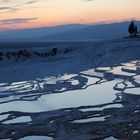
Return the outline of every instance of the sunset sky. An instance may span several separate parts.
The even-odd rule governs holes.
[[[140,18],[140,0],[0,0],[0,29],[26,28],[34,27],[51,26],[63,24],[78,23],[84,24],[87,23],[92,24],[90,23],[110,22],[126,20],[134,19],[139,20]]]

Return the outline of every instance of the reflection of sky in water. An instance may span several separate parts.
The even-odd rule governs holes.
[[[7,89],[4,87],[0,87],[0,92],[5,91]]]
[[[11,120],[5,121],[4,124],[15,123],[29,122],[32,121],[30,117],[28,116],[22,116],[24,117],[19,117]]]
[[[80,109],[80,111],[84,112],[89,111],[94,111],[101,110],[109,108],[120,108],[124,106],[121,104],[111,104],[113,105],[109,105],[101,107],[88,108],[84,109]]]
[[[88,78],[87,86],[88,85],[92,84],[98,81],[99,79],[95,77],[83,76],[84,77]]]
[[[107,71],[111,69],[110,67],[100,67],[96,69],[99,71]]]
[[[18,140],[52,140],[54,139],[46,136],[27,136],[29,137],[25,137]]]
[[[13,99],[19,99],[19,97],[23,97],[28,94],[25,92],[25,95],[21,95],[21,92],[25,91],[30,91],[30,95],[34,95],[34,96],[30,97],[26,97],[23,99],[28,98],[33,99],[33,101],[20,101],[22,100],[7,102],[9,103],[0,103],[0,113],[5,112],[11,111],[30,112],[40,112],[60,109],[64,108],[84,106],[86,107],[78,110],[83,112],[81,113],[87,113],[87,111],[103,111],[103,109],[115,108],[128,107],[133,104],[136,105],[140,102],[139,98],[140,92],[140,88],[136,86],[140,83],[140,77],[136,72],[137,70],[135,66],[131,66],[129,63],[125,66],[117,66],[112,69],[108,67],[106,68],[103,67],[95,69],[91,69],[80,73],[81,74],[68,74],[60,75],[57,77],[47,77],[43,79],[39,79],[32,81],[16,82],[11,84],[4,87],[4,85],[0,84],[0,88],[1,94],[10,94],[11,96],[4,98],[0,98],[1,101],[9,101]],[[88,123],[100,121],[107,121],[107,118],[111,116],[110,114],[102,115],[97,112],[93,115],[94,116],[90,115],[86,118],[78,118],[70,122],[74,124],[78,123]],[[3,121],[3,124],[16,123],[31,123],[32,120],[30,116],[19,116],[16,118],[11,118],[13,119]],[[47,93],[47,91],[40,92],[39,89],[37,92],[36,88],[41,87],[42,89],[45,88],[44,84],[46,84],[46,88],[50,87],[50,91],[57,91],[62,93],[47,94],[43,95],[36,100],[34,100],[35,95],[39,95],[39,94],[43,93]],[[25,137],[18,140],[39,140],[37,139],[46,140],[52,140],[52,138],[44,136],[28,136],[30,137]],[[5,115],[3,114],[0,115],[0,120],[6,119],[10,113]],[[112,104],[114,100],[117,101],[126,101],[128,104],[121,104],[120,102]],[[109,80],[111,75],[106,75],[109,77],[102,77],[107,73],[111,73],[114,79]],[[79,85],[80,90],[71,90],[75,87],[72,85]],[[18,91],[18,96],[11,95],[12,91]],[[117,140],[110,135],[110,136],[104,140]],[[104,104],[107,103],[106,105],[102,106],[92,107],[96,105]],[[12,89],[11,91],[6,93],[7,89]],[[31,92],[32,87],[36,92]],[[140,112],[137,109],[135,113]],[[35,86],[39,83],[40,86]],[[81,89],[82,87],[87,89]],[[63,90],[67,90],[64,93]],[[61,86],[58,88],[59,84]],[[116,99],[121,96],[121,98]],[[136,133],[137,131],[132,132]],[[68,87],[72,87],[69,89]],[[66,109],[69,110],[71,109]]]
[[[113,87],[115,83],[115,81],[113,81],[109,83],[104,83],[100,85],[95,85],[88,88],[84,90],[79,90],[69,91],[59,94],[51,94],[46,96],[42,96],[40,99],[44,105],[45,103],[47,108],[48,105],[48,110],[68,107],[76,107],[86,105],[94,105],[99,104],[106,103],[110,102],[115,99],[115,90],[114,92]]]
[[[136,75],[138,76],[134,76],[135,83],[136,81],[139,85],[140,83],[140,75]]]
[[[87,75],[91,75],[92,76],[93,75],[99,77],[104,77],[103,74],[104,73],[99,73],[97,72],[93,69],[89,69],[89,70],[81,72],[82,73]]]
[[[126,89],[125,92],[131,94],[140,95],[140,88],[129,88],[131,89]]]
[[[14,101],[16,102],[11,102],[3,104],[0,105],[0,112],[14,111],[29,112],[36,112],[45,111],[45,106],[41,106],[43,105],[39,102],[37,101],[30,101],[32,102],[26,101]]]
[[[134,73],[130,73],[122,71],[123,66],[119,66],[110,71],[108,72],[113,72],[111,73],[116,74],[126,76],[134,76],[136,74]]]
[[[118,140],[114,138],[114,137],[110,137],[103,140]]]
[[[105,117],[108,117],[106,116],[102,117],[97,117],[85,119],[77,120],[72,121],[72,123],[85,123],[95,121],[105,121]]]
[[[2,120],[7,118],[9,115],[10,114],[6,114],[4,115],[0,115],[0,121],[2,121]]]
[[[62,108],[72,107],[76,107],[86,105],[94,105],[104,103],[113,102],[111,101],[115,99],[115,92],[113,89],[114,84],[115,86],[116,81],[110,81],[112,82],[101,83],[103,84],[94,85],[83,90],[77,90],[69,91],[57,94],[51,94],[45,95],[40,98],[36,101],[30,101],[32,102],[24,101],[18,101],[1,104],[0,107],[1,112],[11,111],[17,111],[32,112],[36,112],[52,110]]]
[[[67,91],[65,92],[54,94],[47,94],[42,96],[36,101],[18,101],[1,104],[0,107],[1,112],[12,111],[34,112],[46,111],[51,110],[70,107],[74,107],[90,105],[94,105],[112,102],[116,97],[115,93],[117,93],[117,91],[113,90],[113,88],[118,82],[117,88],[122,89],[125,87],[125,83],[118,83],[124,81],[123,77],[121,80],[116,79],[118,80],[109,81],[105,82],[105,79],[102,79],[102,83],[104,80],[104,83],[93,85],[85,89]],[[92,84],[100,80],[95,76],[99,77],[103,77],[103,71],[106,71],[110,73],[130,76],[135,75],[135,73],[128,72],[124,72],[121,68],[129,69],[130,70],[134,70],[135,64],[130,65],[132,64],[127,63],[126,65],[114,67],[111,71],[109,67],[105,68],[106,67],[97,68],[97,71],[101,71],[96,73],[94,69],[92,69],[88,70],[81,73],[83,77],[88,78],[87,86],[88,85]],[[74,77],[78,75],[74,74],[65,74],[65,75],[57,77],[46,77],[47,83],[54,83],[54,85],[58,79],[59,82],[59,80],[63,81],[68,80],[71,78],[72,85],[76,85],[79,84],[79,81],[74,79]],[[130,89],[126,89],[125,92],[126,93],[140,94],[140,89],[138,88],[132,88]],[[21,82],[13,83],[11,87],[16,88],[17,84],[25,84],[23,87],[29,86],[27,81],[27,86],[26,84],[26,80],[25,82]],[[126,86],[133,86],[131,82],[127,81],[124,82],[129,85]],[[135,80],[139,82],[139,76],[135,76]],[[119,107],[121,106],[116,104],[112,107]],[[0,89],[1,91],[5,90],[2,86]],[[8,97],[9,99],[13,98],[14,100],[14,96]],[[62,87],[63,88],[58,90],[60,91],[66,87]],[[4,98],[2,99],[0,100],[4,100]],[[40,83],[43,84],[43,83],[44,82]]]

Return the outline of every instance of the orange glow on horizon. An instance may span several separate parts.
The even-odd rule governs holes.
[[[44,0],[31,5],[23,6],[17,8],[20,8],[16,11],[2,12],[0,10],[0,29],[5,29],[26,28],[32,28],[48,26],[53,26],[67,24],[77,23],[84,24],[88,24],[104,22],[108,23],[112,22],[128,20],[134,19],[139,20],[140,18],[140,11],[139,13],[140,5],[140,1],[138,0],[95,0],[91,1],[79,0],[50,0],[46,1]],[[31,20],[24,23],[3,24],[3,20],[12,19],[16,19],[19,18],[38,18],[35,20]],[[14,0],[12,1],[14,2],[9,2],[10,6],[15,4],[14,1],[17,3],[20,1]],[[3,2],[3,7],[5,6],[6,8],[8,2],[6,3]],[[21,0],[22,2],[23,4],[23,0]]]

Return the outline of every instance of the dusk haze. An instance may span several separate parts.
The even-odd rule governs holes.
[[[128,20],[133,20],[131,19],[139,20],[140,18],[140,1],[138,0],[0,0],[0,29],[26,28],[49,26],[68,24],[74,23],[87,24],[99,23],[106,22],[104,23],[112,22]],[[21,19],[21,23],[19,20],[17,19]]]

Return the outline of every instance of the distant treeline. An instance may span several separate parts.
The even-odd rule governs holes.
[[[43,57],[45,58],[57,55],[58,53],[58,48],[52,48],[51,50],[47,51],[40,52],[38,51],[30,51],[25,49],[16,51],[0,51],[0,60],[5,60],[7,59],[12,60],[10,59],[14,60],[13,59],[17,61],[21,59],[25,59],[33,57],[38,57],[43,58]],[[71,51],[70,49],[66,49],[65,48],[64,53],[67,53]]]

